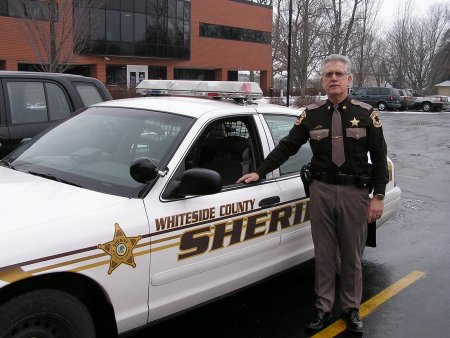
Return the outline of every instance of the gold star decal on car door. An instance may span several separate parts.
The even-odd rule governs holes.
[[[142,237],[141,235],[134,237],[127,237],[123,231],[120,227],[119,224],[115,223],[115,231],[113,240],[109,242],[102,244],[98,244],[98,248],[102,250],[106,253],[111,256],[110,260],[110,264],[108,274],[111,274],[119,265],[123,263],[132,266],[133,268],[137,266],[134,260],[133,252],[132,252],[138,242]]]

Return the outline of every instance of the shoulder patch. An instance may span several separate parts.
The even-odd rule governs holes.
[[[319,101],[311,104],[306,107],[307,111],[308,110],[316,109],[322,106],[326,103],[326,100],[321,100],[323,101]]]
[[[306,117],[306,113],[307,112],[303,111],[300,116],[296,119],[295,124],[296,125],[300,125],[305,117]]]
[[[356,105],[368,110],[371,110],[372,108],[373,107],[369,104],[356,100],[353,99],[349,101],[354,105]]]
[[[370,118],[372,119],[374,127],[378,128],[381,127],[381,122],[376,111],[374,111],[370,114]]]

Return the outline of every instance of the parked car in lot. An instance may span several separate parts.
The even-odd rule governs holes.
[[[400,110],[408,110],[413,108],[414,106],[414,97],[410,91],[406,89],[398,89],[401,99],[400,104],[401,102],[401,106]]]
[[[68,116],[75,111],[83,107],[96,103],[112,99],[107,89],[99,80],[82,76],[56,73],[25,72],[9,71],[0,71],[0,158],[18,146],[23,139],[31,138],[55,122]]]
[[[439,109],[439,111],[449,111],[450,109],[450,99],[448,96],[440,95],[432,95],[430,98],[439,100],[439,101],[442,105]]]
[[[300,110],[280,106],[246,101],[263,96],[256,84],[188,81],[164,81],[157,89],[146,79],[139,85],[144,95],[172,94],[224,98],[220,100],[185,97],[149,97],[103,102],[80,111],[17,149],[3,159],[0,169],[0,211],[3,219],[0,228],[0,336],[51,336],[55,328],[65,338],[113,337],[227,294],[312,258],[313,248],[309,218],[309,205],[299,173],[301,166],[310,161],[311,151],[308,144],[279,168],[253,184],[235,183],[242,174],[253,171],[295,123]],[[394,214],[399,205],[401,192],[395,181],[395,170],[392,161],[388,159],[389,175],[383,216],[376,224],[381,225]]]
[[[418,94],[418,92],[414,90],[410,90],[414,97],[414,109],[418,109],[422,110],[426,112],[438,111],[445,110],[448,105],[448,99],[445,97],[441,97],[437,95],[427,96]]]
[[[401,99],[399,91],[397,89],[388,87],[362,87],[360,88],[355,88],[349,95],[350,98],[358,100],[369,104],[376,108],[380,111],[391,110],[397,110],[401,108]]]

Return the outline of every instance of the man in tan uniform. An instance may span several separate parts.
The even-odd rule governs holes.
[[[258,180],[278,167],[299,150],[301,146],[309,140],[313,154],[311,162],[311,171],[313,179],[310,185],[310,211],[311,227],[315,253],[315,291],[317,295],[313,318],[304,325],[311,330],[321,330],[329,320],[335,297],[335,265],[337,248],[339,248],[342,262],[341,269],[340,300],[344,318],[350,332],[363,333],[363,324],[359,316],[359,310],[362,294],[362,281],[361,258],[367,235],[367,223],[372,223],[381,217],[384,207],[384,197],[388,174],[386,154],[387,150],[380,121],[377,114],[370,105],[347,98],[347,89],[352,81],[350,60],[345,56],[333,54],[322,60],[321,83],[329,99],[308,106],[297,120],[287,136],[286,135],[254,172],[243,176],[237,181],[248,183]],[[369,198],[370,186],[374,190],[373,198]],[[372,165],[368,162],[367,152],[370,153]]]

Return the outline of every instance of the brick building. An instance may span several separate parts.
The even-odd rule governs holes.
[[[259,71],[261,88],[267,93],[272,81],[271,37],[272,25],[272,7],[241,0],[103,0],[99,8],[79,8],[82,1],[58,0],[59,5],[62,1],[69,2],[75,16],[81,12],[89,18],[89,41],[82,54],[70,58],[71,67],[70,72],[95,77],[107,84],[133,85],[143,78],[170,79],[238,80],[238,71]],[[24,15],[17,15],[12,8],[17,0],[0,0],[0,70],[35,70],[40,61],[24,29]],[[42,5],[42,1],[26,0],[31,2]]]

